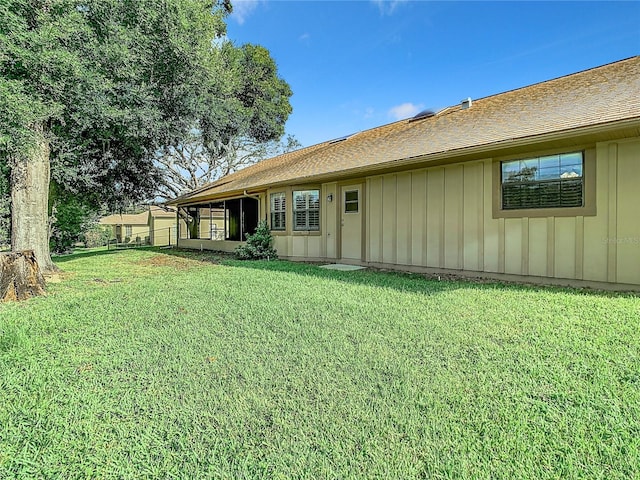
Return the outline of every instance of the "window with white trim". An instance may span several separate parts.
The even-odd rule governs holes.
[[[125,236],[130,237],[132,236],[132,226],[130,225],[126,225],[125,228]]]
[[[304,190],[302,191],[293,191],[293,229],[300,231],[315,231],[319,230],[320,216],[319,217],[320,201],[320,197],[319,190]]]
[[[552,208],[579,207],[584,206],[584,157],[583,152],[566,153],[501,162],[501,205],[503,210]]]
[[[270,194],[270,204],[271,226],[271,230],[284,231],[286,228],[286,196],[284,192],[279,192]]]

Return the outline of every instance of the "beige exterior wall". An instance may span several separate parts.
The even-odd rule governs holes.
[[[216,241],[204,239],[179,239],[179,247],[182,248],[197,250],[210,250],[217,251],[232,252],[237,246],[242,244],[244,242],[232,241]]]
[[[143,244],[149,235],[149,227],[146,225],[131,225],[131,235],[127,235],[126,230],[126,225],[122,225],[122,241],[124,241],[126,237],[130,237],[130,242],[135,242],[138,236]]]
[[[552,216],[546,216],[539,210],[530,216],[497,218],[493,211],[494,197],[501,187],[495,177],[494,164],[499,158],[490,158],[368,177],[364,179],[365,200],[364,255],[362,263],[396,265],[523,276],[640,285],[640,137],[585,146],[563,148],[562,152],[586,149],[585,157],[595,158],[593,170],[584,175],[596,175],[591,199],[595,204],[594,215],[573,215],[555,211]],[[340,259],[340,183],[333,182],[321,185],[321,232],[291,232],[291,187],[270,190],[287,192],[287,231],[275,233],[275,246],[281,257]],[[524,152],[519,158],[531,156]],[[333,202],[326,200],[331,193]]]
[[[151,237],[152,245],[156,246],[175,245],[176,241],[176,217],[152,217],[150,220]],[[181,224],[185,225],[184,220]]]

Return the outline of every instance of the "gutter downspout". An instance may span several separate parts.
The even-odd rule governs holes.
[[[243,195],[246,197],[256,199],[258,201],[260,201],[260,197],[258,196],[249,195],[247,190],[246,189],[243,191]]]

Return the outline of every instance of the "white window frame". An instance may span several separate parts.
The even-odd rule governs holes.
[[[309,189],[307,190],[294,190],[292,195],[293,215],[293,231],[320,231],[320,189]],[[299,222],[302,218],[303,222]]]
[[[358,188],[353,190],[348,190],[344,191],[344,214],[355,214],[359,213],[359,208],[360,192]],[[347,200],[347,195],[350,193],[356,193],[356,200]],[[347,206],[355,204],[356,208],[355,210],[348,210]]]

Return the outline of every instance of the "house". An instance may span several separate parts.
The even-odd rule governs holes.
[[[149,243],[154,246],[158,246],[175,245],[177,236],[176,213],[175,209],[165,209],[154,206],[150,206],[147,216],[147,223],[149,231]]]
[[[638,289],[640,279],[640,57],[635,57],[481,99],[468,99],[438,112],[425,112],[411,118],[271,158],[227,176],[170,202],[197,222],[209,217],[213,211],[223,214],[224,238],[214,237],[206,231],[180,232],[179,247],[231,251],[254,230],[259,219],[267,219],[275,238],[274,245],[282,258],[348,263],[423,272],[447,272],[500,279]]]
[[[135,244],[148,244],[156,246],[171,245],[176,243],[176,210],[166,209],[155,206],[150,206],[148,210],[137,214],[115,214],[104,217],[100,219],[99,224],[112,227],[112,236],[118,243]]]

